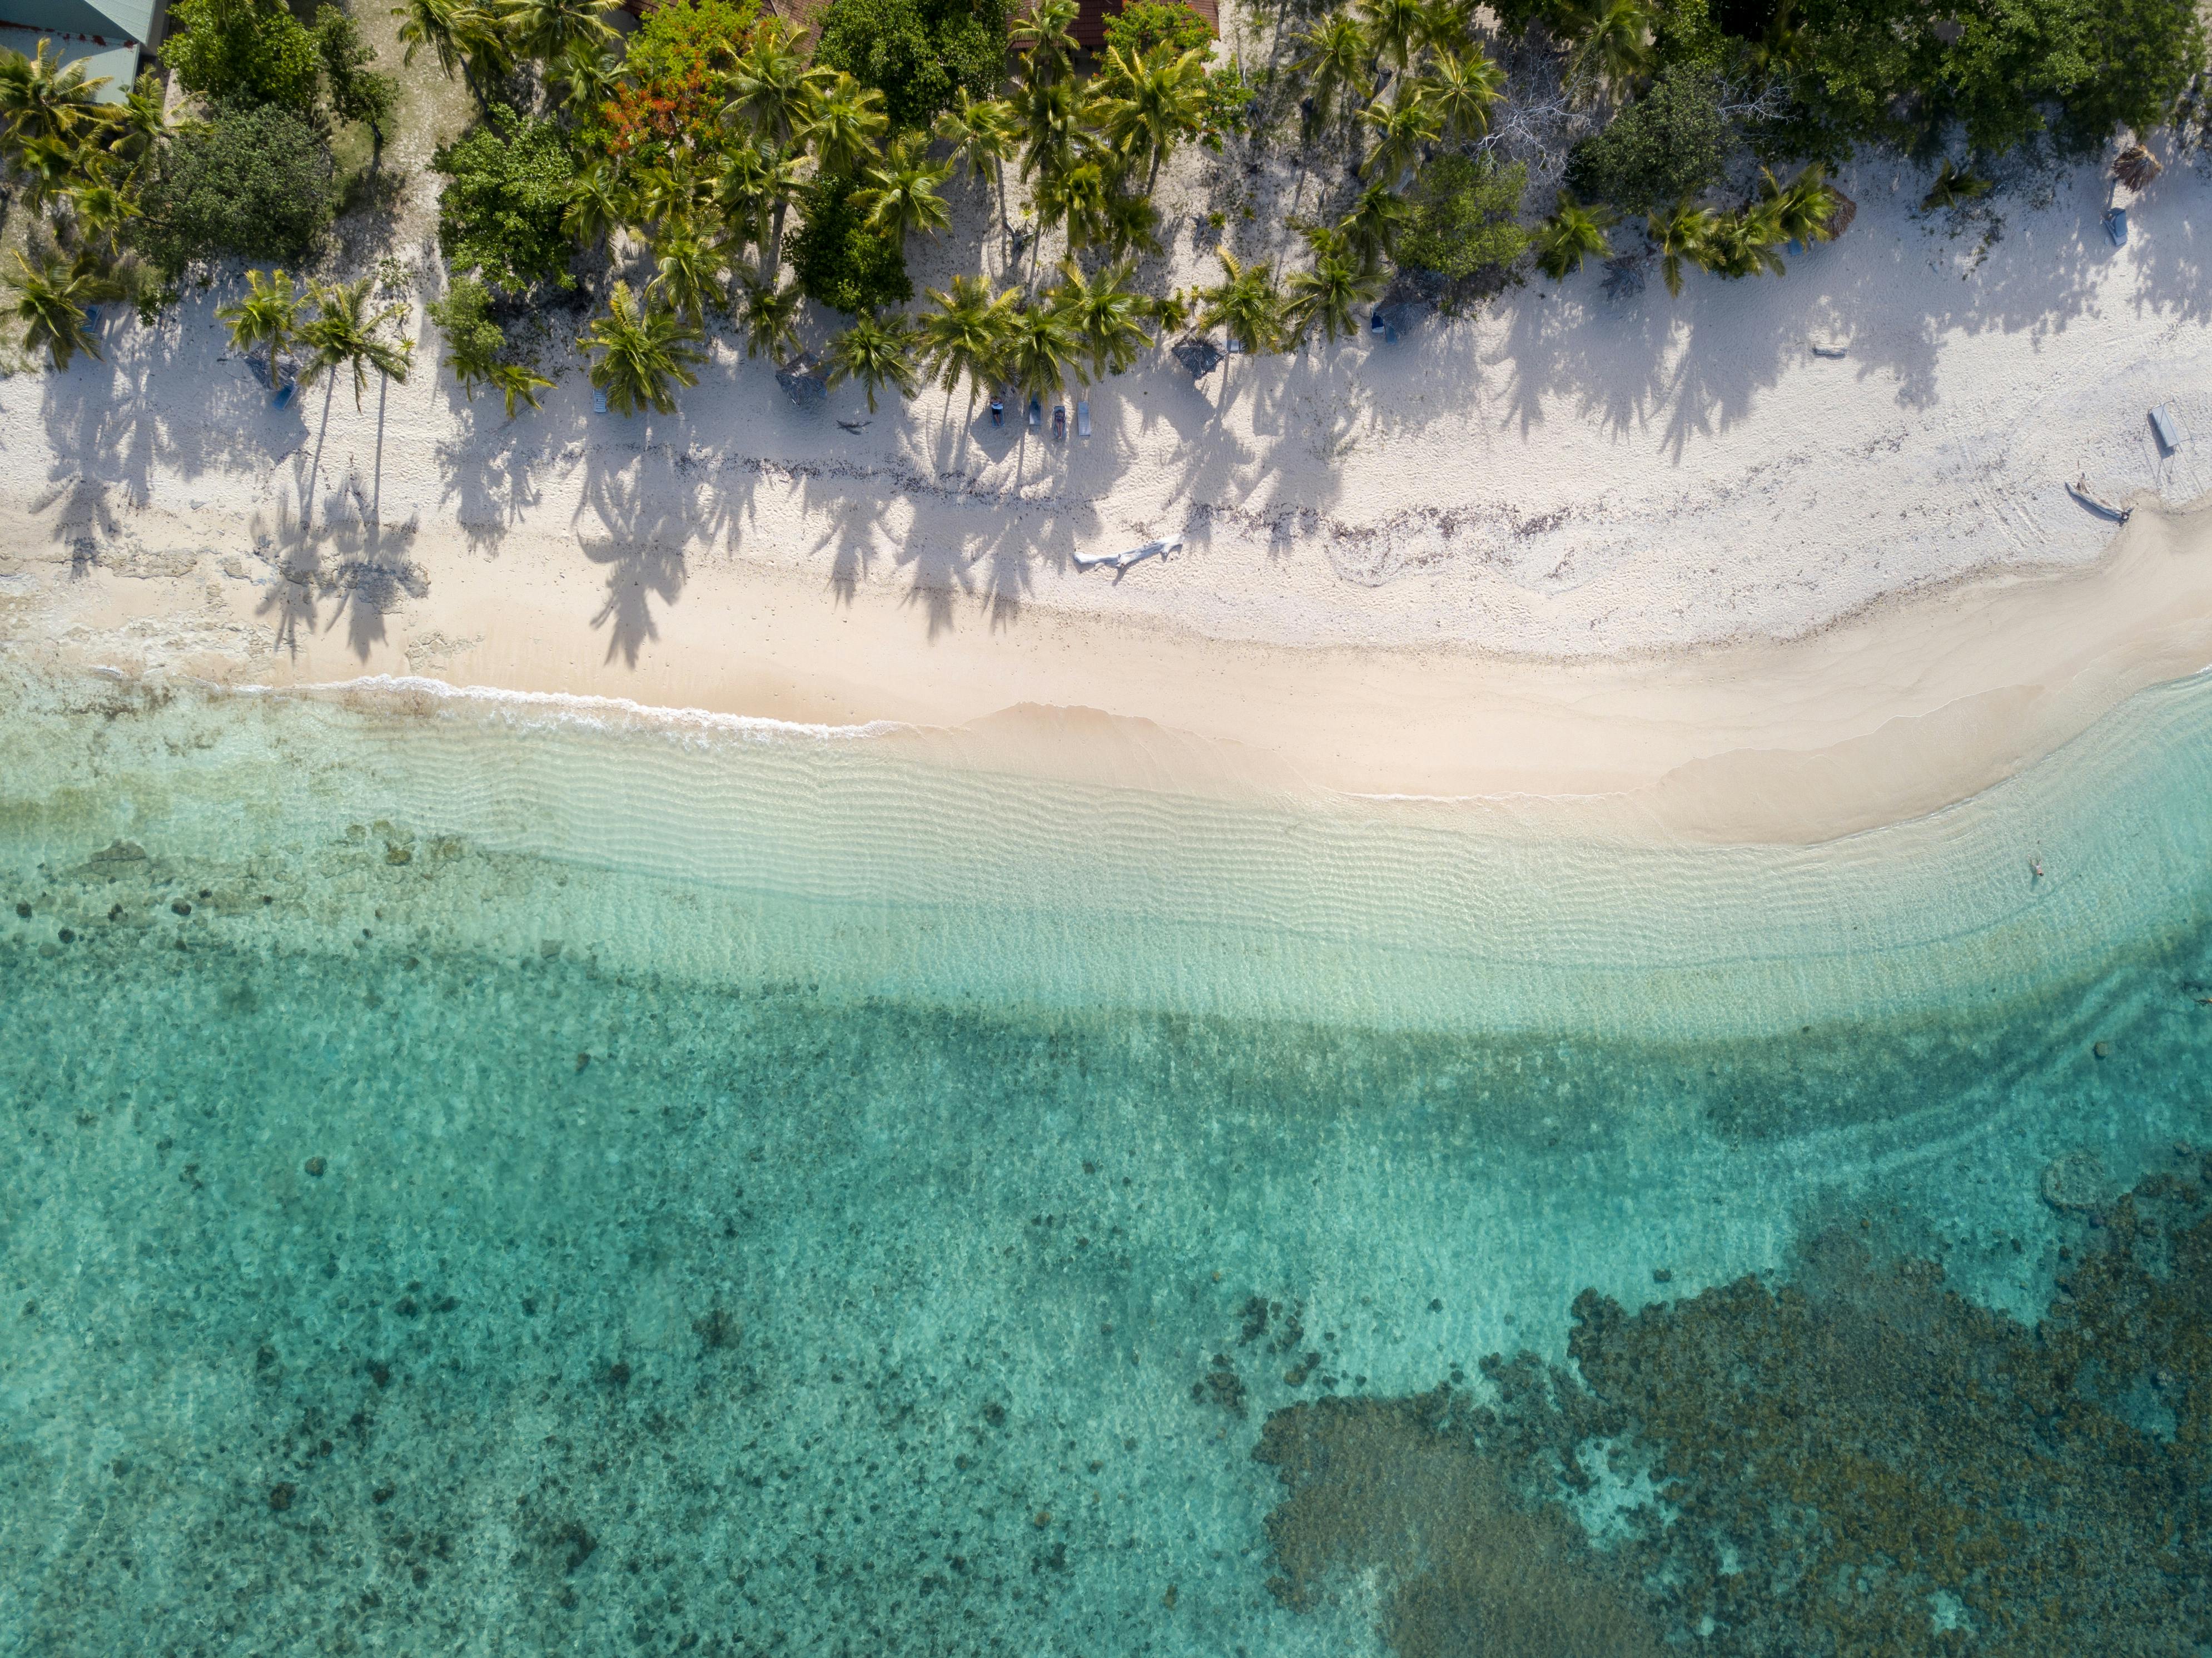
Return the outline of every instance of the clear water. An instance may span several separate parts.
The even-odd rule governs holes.
[[[1656,847],[1579,842],[1493,813],[1125,793],[948,770],[886,742],[391,690],[316,701],[9,681],[0,697],[0,1651],[18,1652],[1311,1653],[2204,1649],[2212,1438],[2212,1230],[2198,1207],[2212,1096],[2212,683],[2151,692],[2031,774],[1937,818],[1814,850]]]

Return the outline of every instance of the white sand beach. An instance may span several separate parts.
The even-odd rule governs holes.
[[[405,385],[313,390],[281,414],[226,345],[210,290],[150,328],[111,319],[102,361],[0,382],[0,638],[41,658],[264,683],[392,674],[820,721],[981,727],[1023,763],[1073,766],[1068,709],[1239,746],[1256,776],[1332,790],[1445,797],[1501,792],[1624,796],[1668,832],[1723,838],[1819,838],[1943,804],[2019,768],[2139,686],[2212,663],[2212,526],[2177,509],[2212,484],[2211,187],[2179,160],[2134,207],[2131,240],[2116,250],[2098,225],[2110,187],[2093,168],[1997,200],[2002,228],[1913,212],[1926,180],[1887,160],[1844,172],[1857,223],[1775,280],[1691,282],[1613,304],[1593,270],[1506,294],[1476,317],[1188,376],[1167,355],[1090,390],[1091,438],[992,428],[963,388],[867,412],[855,387],[800,409],[724,337],[677,417],[598,416],[573,359],[538,414],[461,398],[417,310],[416,372]],[[1175,532],[1182,550],[1118,574],[1073,561]],[[2142,508],[2120,537],[2064,488],[2081,477],[2099,496]],[[2146,420],[2162,404],[2185,434],[2166,454]],[[1206,264],[1185,218],[1177,267]]]

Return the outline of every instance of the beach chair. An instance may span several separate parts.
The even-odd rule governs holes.
[[[2163,452],[2170,454],[2179,449],[2182,435],[2177,422],[2166,405],[2161,405],[2150,410],[2148,418],[2155,437]]]
[[[1079,436],[1087,440],[1091,434],[1091,416],[1087,399],[1079,399],[1076,407],[1077,430]]]
[[[605,414],[609,412],[609,400],[607,392],[602,388],[594,388],[592,406],[594,413]]]
[[[273,407],[279,411],[287,409],[295,395],[297,386],[296,380],[289,380],[276,392],[273,400]]]
[[[2127,213],[2124,208],[2114,207],[2107,210],[2102,216],[2102,226],[2115,247],[2124,246],[2128,242],[2129,234]]]
[[[1042,423],[1042,405],[1040,398],[1034,393],[1029,401],[1027,410],[1027,424],[1030,429],[1036,429]]]

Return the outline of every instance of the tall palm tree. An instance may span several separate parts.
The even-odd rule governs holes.
[[[1402,82],[1398,97],[1390,101],[1377,100],[1362,112],[1361,119],[1376,137],[1376,147],[1362,163],[1362,172],[1385,184],[1394,183],[1416,163],[1422,148],[1435,142],[1442,131],[1443,118],[1418,86]]]
[[[1258,355],[1278,349],[1281,341],[1284,306],[1270,265],[1243,264],[1224,246],[1216,251],[1225,276],[1221,283],[1199,290],[1200,328],[1223,327],[1249,354]]]
[[[1199,131],[1206,109],[1207,89],[1203,53],[1194,49],[1176,55],[1164,45],[1131,62],[1116,48],[1109,48],[1107,69],[1099,78],[1110,90],[1100,107],[1105,137],[1123,155],[1148,158],[1145,194],[1151,195],[1160,168],[1178,143]]]
[[[1361,259],[1348,234],[1341,229],[1318,228],[1304,233],[1315,258],[1311,268],[1293,274],[1287,282],[1288,301],[1284,311],[1285,331],[1289,339],[1299,339],[1318,325],[1329,343],[1359,332],[1357,308],[1379,297],[1387,283],[1382,270]]]
[[[780,365],[799,354],[798,319],[805,297],[795,282],[777,288],[764,282],[748,282],[741,319],[747,333],[747,358],[764,353],[772,364]]]
[[[799,136],[815,155],[822,172],[833,175],[848,175],[875,151],[889,124],[883,94],[877,88],[865,87],[844,71],[838,71],[835,79],[812,94]]]
[[[749,124],[752,131],[779,149],[787,147],[804,122],[817,87],[824,76],[809,68],[806,55],[799,48],[797,31],[781,19],[770,16],[756,24],[749,46],[740,54],[725,84],[731,99],[724,113]]]
[[[572,40],[556,62],[549,63],[546,72],[548,82],[557,81],[562,87],[561,103],[573,120],[580,120],[612,96],[618,79],[619,58],[593,42]]]
[[[51,40],[40,39],[32,57],[10,51],[0,57],[0,123],[4,123],[4,136],[10,149],[27,140],[73,140],[92,133],[108,118],[97,96],[110,77],[88,77],[82,63],[64,64],[53,51]]]
[[[609,241],[618,229],[631,221],[634,212],[630,193],[611,162],[601,159],[586,168],[570,181],[568,201],[562,220],[562,229],[581,246],[587,248]]]
[[[1119,258],[1130,254],[1156,255],[1163,250],[1158,234],[1160,215],[1151,197],[1117,188],[1108,195],[1101,208],[1101,240],[1113,257]]]
[[[1570,12],[1569,34],[1577,43],[1568,59],[1567,77],[1571,82],[1589,78],[1618,90],[1630,84],[1650,65],[1653,41],[1653,14],[1646,0],[1581,0]]]
[[[1007,222],[1003,165],[1014,150],[1017,121],[1012,104],[1002,99],[974,100],[964,87],[957,91],[956,105],[939,115],[933,136],[951,146],[952,161],[979,173],[988,162],[994,185],[1002,228]]]
[[[100,134],[108,153],[133,170],[150,160],[160,141],[173,131],[166,113],[166,93],[157,71],[149,69],[143,72],[120,105],[112,106],[112,117]]]
[[[1018,88],[1011,101],[1024,137],[1024,151],[1020,175],[1025,181],[1034,174],[1047,177],[1072,167],[1096,144],[1083,119],[1081,102],[1072,82],[1061,80]]]
[[[591,385],[605,394],[610,409],[628,417],[647,406],[666,415],[676,411],[673,387],[696,386],[694,367],[705,359],[696,348],[701,336],[664,305],[639,303],[626,282],[617,282],[610,296],[608,313],[596,319],[578,343],[596,355],[587,371]]]
[[[903,134],[891,144],[881,164],[867,170],[868,186],[854,193],[854,204],[865,213],[868,225],[902,246],[907,236],[917,231],[933,234],[950,226],[950,208],[936,191],[951,173],[951,161],[933,161],[927,155],[928,137],[918,131]]]
[[[514,419],[519,402],[535,410],[541,407],[538,392],[555,383],[550,378],[542,375],[524,362],[502,362],[491,365],[486,379],[502,396],[507,418]]]
[[[1334,11],[1295,37],[1303,52],[1291,66],[1293,73],[1308,82],[1316,110],[1325,118],[1340,94],[1347,93],[1355,100],[1364,100],[1370,94],[1371,82],[1367,67],[1367,39],[1358,21],[1347,11]]]
[[[851,379],[863,384],[870,412],[876,412],[878,391],[887,384],[910,399],[921,383],[914,359],[917,330],[914,319],[896,313],[888,315],[864,314],[832,342],[826,354],[829,385],[834,386]]]
[[[1385,62],[1392,63],[1401,74],[1409,68],[1412,57],[1425,38],[1424,0],[1358,0],[1358,9],[1370,52],[1369,77]]]
[[[1461,54],[1468,49],[1474,26],[1474,7],[1466,0],[1424,0],[1419,27],[1419,44],[1436,54]]]
[[[405,307],[395,304],[372,313],[368,303],[375,279],[365,276],[350,284],[313,284],[310,290],[319,314],[299,329],[299,338],[312,352],[298,379],[303,386],[342,366],[351,368],[357,410],[361,407],[370,368],[386,378],[404,383],[411,359],[411,340],[390,341],[380,336],[384,323],[405,318]]]
[[[708,308],[720,308],[722,291],[722,260],[712,247],[700,240],[686,226],[677,224],[666,231],[653,247],[655,271],[647,286],[647,298],[659,300],[695,325],[702,323]]]
[[[406,47],[402,64],[411,65],[417,50],[428,46],[449,80],[460,70],[481,100],[484,94],[477,78],[502,73],[507,63],[507,46],[495,15],[471,0],[409,0],[392,9],[392,15],[401,20],[397,36]]]
[[[1780,246],[1788,240],[1776,202],[1757,200],[1734,213],[1717,216],[1705,246],[1706,257],[1698,261],[1705,268],[1728,280],[1764,274],[1783,275],[1785,269]]]
[[[1008,329],[1004,367],[1019,391],[1040,398],[1060,393],[1071,374],[1079,374],[1085,351],[1084,341],[1067,316],[1049,303],[1034,303],[1013,313]]]
[[[1040,258],[1044,233],[1057,224],[1063,229],[1066,250],[1073,253],[1105,238],[1109,205],[1115,195],[1105,163],[1093,157],[1042,178],[1033,197],[1040,225],[1036,245]]]
[[[299,332],[300,296],[293,277],[278,268],[266,272],[251,269],[246,273],[249,293],[241,301],[216,311],[216,319],[228,324],[232,348],[243,354],[262,348],[268,355],[271,386],[282,383],[282,354]]]
[[[736,143],[726,154],[723,169],[716,185],[715,203],[731,218],[750,220],[751,236],[758,254],[757,280],[772,287],[780,265],[783,228],[788,209],[798,198],[805,184],[802,157],[793,152],[761,141]]]
[[[1024,58],[1024,79],[1029,85],[1038,86],[1066,77],[1071,70],[1075,49],[1073,28],[1079,9],[1077,0],[1036,0],[1030,12],[1009,31],[1010,44]]]
[[[93,167],[97,153],[88,140],[79,137],[26,137],[14,146],[14,163],[23,181],[27,204],[40,210],[63,195]]]
[[[1412,205],[1390,188],[1389,181],[1377,179],[1365,187],[1338,228],[1346,236],[1352,250],[1363,264],[1374,264],[1394,253],[1398,232],[1413,214]]]
[[[1606,256],[1611,250],[1607,231],[1617,218],[1613,210],[1601,204],[1589,208],[1577,203],[1571,191],[1559,191],[1554,213],[1538,228],[1533,238],[1539,267],[1555,282],[1580,269],[1589,258]]]
[[[1661,258],[1662,275],[1670,295],[1680,295],[1684,261],[1703,265],[1708,256],[1718,221],[1711,211],[1685,200],[1647,217],[1647,234]]]
[[[496,14],[514,45],[524,54],[551,65],[577,47],[596,53],[614,34],[607,16],[620,7],[620,0],[504,0]]]
[[[57,257],[33,266],[18,249],[14,255],[18,268],[3,279],[15,296],[14,313],[23,326],[22,348],[28,354],[45,349],[56,372],[65,372],[78,351],[100,360],[97,343],[86,325],[90,306],[123,297],[123,288],[87,255],[65,262]]]
[[[1423,96],[1441,118],[1443,136],[1454,141],[1477,138],[1488,131],[1490,108],[1504,96],[1506,78],[1503,69],[1478,48],[1462,54],[1437,48],[1422,81]]]
[[[981,389],[1002,379],[1016,294],[1010,288],[994,296],[982,276],[964,275],[953,277],[949,291],[927,289],[927,297],[933,307],[921,321],[920,348],[932,374],[948,392],[963,376],[969,381],[971,409]]]
[[[1050,294],[1051,307],[1066,317],[1087,350],[1092,376],[1127,371],[1154,342],[1143,323],[1148,310],[1147,301],[1130,288],[1134,261],[1119,261],[1088,278],[1071,258],[1061,263],[1061,281]]]

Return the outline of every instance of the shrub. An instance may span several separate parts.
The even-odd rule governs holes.
[[[1456,282],[1504,270],[1517,259],[1528,245],[1530,234],[1516,222],[1527,183],[1526,167],[1517,163],[1504,168],[1447,152],[1423,167],[1410,193],[1411,212],[1397,241],[1396,259],[1402,269],[1427,272]]]
[[[133,222],[132,236],[140,251],[172,278],[193,261],[228,253],[258,261],[295,264],[307,258],[332,216],[334,165],[327,145],[313,125],[286,108],[272,106],[220,110],[208,125],[183,130],[161,148],[140,198],[142,217]]]
[[[1011,0],[833,0],[824,17],[814,58],[817,65],[844,70],[861,83],[882,91],[893,131],[927,128],[938,112],[950,106],[963,87],[978,100],[993,96],[1006,76],[1006,32],[1012,10]]]
[[[2203,25],[2191,0],[2118,0],[2102,12],[2104,24],[2086,46],[2092,73],[2087,80],[2068,96],[2057,131],[2062,147],[2078,153],[2095,150],[2119,126],[2142,136],[2166,124],[2184,91],[2206,64]]]
[[[757,17],[757,0],[669,0],[649,13],[629,42],[615,93],[592,112],[584,127],[586,142],[614,156],[659,161],[675,149],[708,150],[720,141],[721,77],[745,46]]]
[[[1249,124],[1248,107],[1255,97],[1255,89],[1242,72],[1241,64],[1235,63],[1210,70],[1206,76],[1205,103],[1199,133],[1200,142],[1218,153],[1226,137],[1247,130]]]
[[[561,226],[575,167],[564,136],[554,122],[528,118],[505,106],[494,106],[489,120],[434,155],[433,168],[449,178],[440,203],[440,246],[451,271],[477,274],[491,287],[518,294],[543,281],[573,288],[567,267],[571,246]]]
[[[176,0],[169,13],[170,33],[160,53],[184,89],[209,100],[249,106],[275,105],[305,114],[316,106],[322,64],[314,39],[281,0]]]
[[[376,51],[363,41],[350,12],[325,3],[316,11],[312,33],[321,64],[327,100],[331,112],[340,118],[364,123],[381,143],[383,131],[396,104],[398,88],[393,76],[372,71],[368,66],[376,61]]]
[[[802,205],[804,222],[790,249],[800,289],[818,301],[851,315],[910,301],[914,291],[899,245],[866,226],[863,212],[852,203],[860,184],[849,179],[818,176],[809,188]]]
[[[1567,185],[1584,202],[1602,201],[1629,213],[1639,213],[1698,196],[1720,178],[1727,133],[1718,105],[1719,83],[1714,76],[1681,64],[1663,70],[1649,92],[1601,131],[1575,145],[1565,174]]]
[[[1206,47],[1213,39],[1213,30],[1202,16],[1179,0],[1129,0],[1106,24],[1106,43],[1132,60],[1157,46],[1166,46],[1176,53]]]

